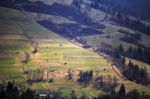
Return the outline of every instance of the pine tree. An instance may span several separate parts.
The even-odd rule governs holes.
[[[130,68],[133,68],[134,65],[132,61],[130,60],[128,64],[129,69]]]
[[[114,52],[114,58],[118,59],[122,58],[121,57],[120,53],[117,47]]]
[[[22,94],[23,99],[33,99],[33,92],[29,89],[27,89],[23,94],[23,96]]]
[[[142,78],[142,83],[144,84],[148,84],[149,82],[149,77],[148,72],[146,68],[142,69],[141,68],[140,74]]]
[[[124,53],[124,49],[121,43],[119,46],[119,51],[122,56]]]
[[[118,92],[119,95],[121,96],[125,96],[126,92],[126,90],[124,84],[121,84],[121,86]]]
[[[132,46],[130,46],[127,51],[126,54],[128,57],[132,58],[133,56],[133,50]]]
[[[126,59],[127,58],[123,57],[121,63],[122,61],[122,65],[126,65]]]

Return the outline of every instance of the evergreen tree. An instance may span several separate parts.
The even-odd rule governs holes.
[[[29,89],[28,89],[23,93],[22,98],[23,99],[33,99],[33,92]]]
[[[126,90],[124,84],[121,84],[121,86],[118,92],[119,95],[121,96],[125,96],[126,92]]]
[[[120,53],[117,47],[114,52],[114,55],[113,55],[115,59],[120,59],[121,57]]]
[[[14,89],[13,91],[14,86],[12,82],[8,82],[7,85],[5,93],[6,93],[6,98],[9,99],[14,99],[13,95]]]
[[[123,57],[121,63],[123,64],[121,65],[126,65],[126,59],[127,58]]]
[[[119,52],[122,56],[124,53],[124,49],[121,43],[119,46]]]
[[[145,85],[149,84],[149,75],[146,68],[142,69],[141,69],[140,73],[142,80],[140,80],[144,83],[142,84],[147,84]]]
[[[133,56],[133,50],[132,46],[130,46],[127,51],[126,54],[127,56],[132,58]]]
[[[5,95],[4,89],[1,89],[0,95],[0,99],[5,99],[6,97],[6,93]]]

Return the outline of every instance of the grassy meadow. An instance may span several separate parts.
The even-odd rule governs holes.
[[[33,13],[27,12],[23,12],[6,8],[1,7],[0,12],[5,13],[0,15],[0,71],[0,80],[6,80],[4,81],[13,80],[17,82],[17,83],[22,85],[33,89],[38,90],[56,91],[64,93],[68,97],[70,97],[71,91],[74,90],[78,96],[84,95],[88,94],[92,99],[92,96],[96,96],[100,94],[105,93],[101,90],[97,90],[90,86],[83,88],[75,81],[68,81],[64,80],[58,81],[51,83],[45,82],[47,83],[34,83],[30,85],[26,83],[27,75],[23,72],[26,70],[45,69],[57,71],[68,71],[69,69],[76,70],[83,70],[81,71],[93,70],[94,72],[98,71],[100,75],[105,75],[116,76],[119,80],[120,83],[125,83],[125,87],[126,87],[128,91],[135,89],[139,90],[140,92],[145,91],[146,94],[150,94],[150,88],[125,80],[125,81],[117,75],[115,71],[112,69],[111,64],[104,57],[97,54],[93,52],[78,46],[72,43],[66,39],[47,29],[39,25],[34,19]],[[25,52],[29,52],[31,56],[30,61],[26,64],[22,63],[19,55]],[[98,35],[100,36],[93,37],[87,36],[89,43],[97,42],[95,40],[103,41],[105,36]],[[38,51],[34,56],[31,52],[32,46],[32,42],[37,43],[38,47]],[[110,33],[117,30],[108,30],[111,28],[107,27],[109,28],[103,31]],[[113,42],[105,39],[107,41],[113,43]],[[3,12],[7,11],[7,13]]]

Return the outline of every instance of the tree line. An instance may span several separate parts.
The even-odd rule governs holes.
[[[141,19],[150,20],[150,15],[149,11],[150,7],[149,4],[150,6],[150,1],[148,0],[131,0],[133,1],[129,0],[122,0],[124,1],[116,0],[91,0],[91,5],[95,8],[99,8],[111,14],[116,14],[116,12],[121,12],[125,15],[137,17]]]
[[[129,47],[127,51],[125,52],[123,47],[122,46],[121,44],[118,48],[116,48],[114,52],[112,58],[113,56],[113,61],[118,67],[124,76],[128,79],[132,81],[134,81],[140,84],[148,85],[150,84],[150,80],[147,69],[145,68],[140,68],[139,65],[135,64],[131,61],[130,60],[127,64],[126,59],[125,57],[128,57],[140,60],[146,62],[148,62],[148,58],[150,54],[146,53],[146,51],[142,51],[142,49],[140,48],[134,48],[134,50],[132,50],[132,47]]]
[[[113,58],[114,57],[116,59],[118,59],[122,56],[124,56],[134,59],[144,62],[150,64],[150,60],[149,62],[150,56],[150,50],[147,48],[143,48],[139,47],[133,48],[131,45],[126,51],[122,45],[119,46],[119,47],[114,50]]]
[[[0,99],[68,99],[68,97],[63,94],[63,93],[55,91],[48,92],[44,91],[42,92],[34,90],[32,90],[28,88],[26,89],[22,88],[22,86],[18,86],[14,81],[8,81],[8,83],[7,84],[3,83],[3,85],[1,82],[0,87]],[[106,94],[93,97],[93,99],[149,99],[150,97],[150,96],[145,94],[145,92],[141,92],[143,93],[141,94],[135,89],[136,90],[132,90],[128,92],[127,93],[125,85],[122,83],[119,88],[118,91],[114,90],[113,89],[110,93]],[[79,97],[73,89],[70,94],[70,98],[73,99],[90,99],[88,94],[83,95]]]
[[[147,24],[143,22],[138,19],[133,19],[135,18],[130,17],[118,12],[116,15],[112,16],[111,20],[116,22],[120,24],[122,24],[127,27],[138,31],[143,33],[147,35],[150,35],[150,25]]]
[[[146,68],[140,68],[139,65],[132,63],[134,62],[129,61],[129,63],[127,65],[126,69],[124,68],[126,70],[123,70],[123,75],[125,75],[125,77],[132,81],[137,81],[135,82],[139,83],[146,85],[149,85],[150,84],[150,80],[149,75]]]
[[[112,90],[116,90],[115,89],[119,84],[118,78],[116,76],[112,77],[110,75],[106,76],[100,75],[94,76],[92,75],[94,75],[93,72],[94,71],[84,71],[86,72],[81,71],[79,75],[79,77],[78,82],[81,86],[86,87],[90,85],[92,85],[92,87],[98,90],[103,90],[104,92],[108,92],[108,93],[112,91]]]
[[[146,4],[150,4],[150,1],[148,0],[143,1],[141,0],[131,0],[133,1],[127,0],[122,1],[118,0],[92,0],[91,3],[91,7],[102,10],[112,15],[112,16],[111,20],[123,25],[129,28],[131,28],[138,31],[148,35],[150,35],[150,25],[146,24],[146,23],[132,17],[131,16],[137,17],[141,16],[145,17],[143,19],[147,18],[148,19],[150,20],[150,17],[147,16],[150,16],[148,8],[150,9],[150,7]],[[142,5],[138,8],[134,8],[132,7],[136,5]],[[137,12],[138,14],[134,16],[135,15],[131,15],[136,12]],[[131,4],[129,3],[134,3],[131,5],[133,6],[129,7]],[[141,13],[138,13],[138,11],[141,11]],[[146,7],[146,11],[145,9]],[[130,12],[131,11],[133,12]]]
[[[27,88],[21,88],[24,86],[20,86],[18,85],[13,81],[8,81],[8,83],[6,84],[0,84],[0,99],[67,99],[67,97],[61,93],[56,92],[54,91],[55,92],[51,92],[47,93],[45,90],[45,92],[41,92],[29,89],[30,88],[25,89]]]

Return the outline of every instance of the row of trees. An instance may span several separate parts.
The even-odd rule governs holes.
[[[131,58],[139,60],[147,63],[150,64],[150,60],[149,62],[150,56],[150,50],[145,48],[139,48],[141,47],[135,48],[129,47],[126,53],[124,53],[124,56],[126,54],[126,56]]]
[[[125,51],[123,46],[121,44],[119,47],[115,49],[113,54],[113,58],[118,59],[122,58],[121,57],[121,56],[125,56],[130,58],[139,60],[147,63],[150,64],[150,60],[149,62],[150,56],[150,50],[147,48],[142,48],[140,47],[134,48],[131,46]]]
[[[0,84],[0,99],[68,99],[65,95],[59,92],[42,92],[34,91],[30,89],[20,89],[14,81],[10,82],[10,81],[6,84]],[[121,84],[121,85],[118,91],[114,90],[113,90],[109,93],[111,94],[101,95],[97,97],[93,97],[93,99],[149,99],[150,97],[150,96],[146,95],[145,96],[145,92],[142,92],[142,96],[136,89],[129,92],[126,91],[126,88],[124,84]],[[77,96],[75,91],[73,89],[70,95],[70,98],[73,99],[89,99],[89,98],[88,94],[84,95],[80,97]]]
[[[5,84],[0,84],[0,99],[67,99],[66,96],[60,93],[54,92],[47,93],[45,92],[41,92],[41,93],[37,91],[37,92],[32,90],[28,88],[29,89],[19,89],[21,88],[16,85],[14,81],[11,82],[10,80],[5,87]]]
[[[123,71],[123,75],[126,75],[124,76],[130,80],[135,81],[138,83],[144,84],[145,85],[149,85],[150,83],[150,79],[146,68],[138,68],[140,67],[136,64],[133,64],[130,60],[129,62],[126,69],[124,70]]]
[[[125,89],[124,85],[121,85],[119,92],[115,92],[114,90],[111,94],[102,95],[94,99],[149,99],[150,97],[149,95],[145,95],[145,91],[144,93],[143,91],[141,95],[138,91],[138,90],[135,89],[131,91],[127,92],[126,93]]]
[[[33,91],[29,90],[31,89],[24,90],[26,91],[21,91],[19,87],[13,82],[15,81],[11,82],[8,82],[6,87],[5,84],[1,84],[0,87],[0,99],[33,99]]]
[[[85,87],[89,84],[90,84],[93,78],[93,71],[89,71],[83,72],[81,71],[79,75],[79,77],[78,81],[81,85]]]
[[[112,77],[110,75],[106,76],[101,76],[103,75],[98,76],[97,74],[97,76],[93,76],[93,71],[87,71],[83,72],[81,71],[79,75],[78,83],[84,87],[85,87],[91,84],[94,88],[98,90],[102,90],[106,92],[110,92],[115,90],[115,89],[119,84],[119,82],[116,76]]]

